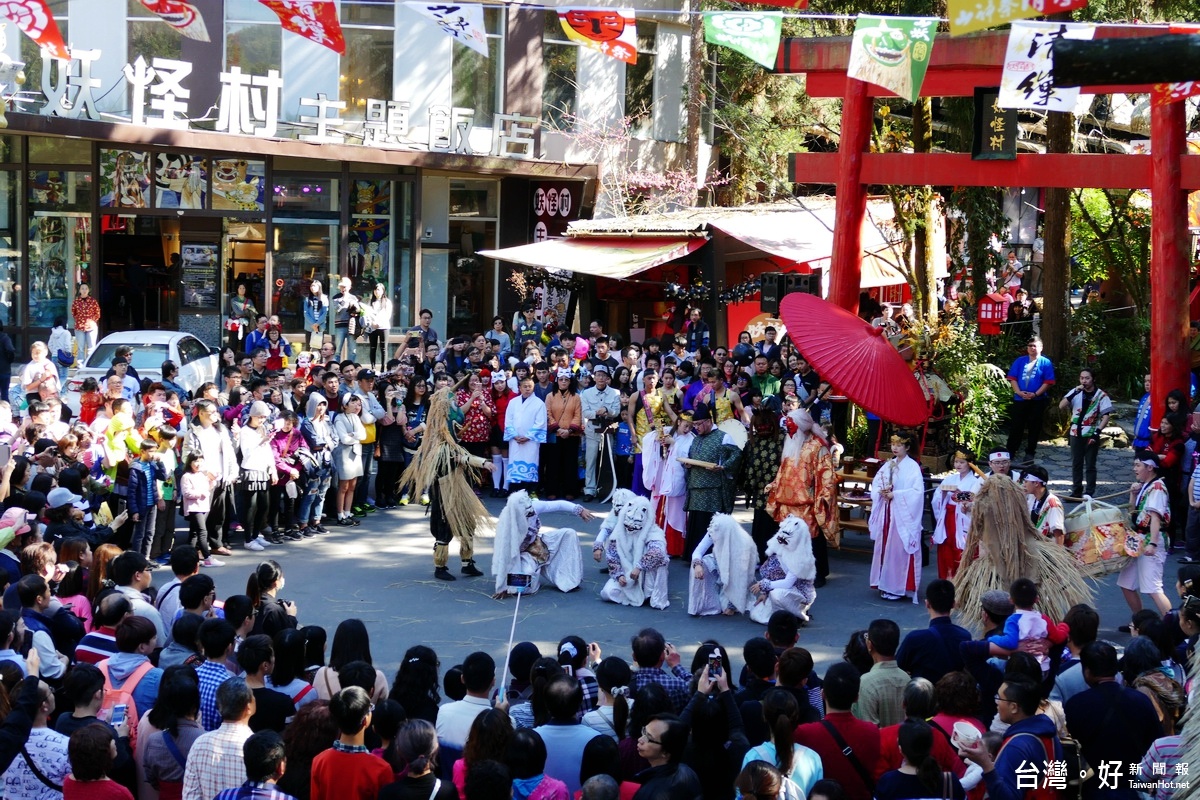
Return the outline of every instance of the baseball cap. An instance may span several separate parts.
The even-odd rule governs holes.
[[[12,507],[5,511],[0,518],[0,529],[13,528],[13,536],[19,536],[32,530],[29,524],[29,520],[33,519],[35,515],[17,507]]]
[[[610,373],[610,368],[605,364],[601,363],[595,365],[592,370],[593,374],[598,374],[602,373],[609,377]]]
[[[377,378],[376,372],[370,369],[363,370],[360,370],[357,374],[357,380],[361,381],[368,380],[373,380]]]
[[[70,489],[63,487],[56,487],[49,492],[47,499],[47,504],[49,508],[54,509],[69,505],[72,505],[82,500],[82,497],[70,491]]]

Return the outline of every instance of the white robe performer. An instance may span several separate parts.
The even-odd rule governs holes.
[[[973,499],[982,487],[983,479],[967,453],[957,451],[954,462],[956,471],[944,479],[933,495],[931,503],[936,523],[933,540],[937,547],[938,577],[944,579],[950,579],[957,573],[970,531]]]
[[[511,573],[532,575],[532,582],[525,595],[539,591],[543,578],[564,593],[578,588],[582,581],[582,562],[577,531],[569,528],[541,531],[540,514],[558,512],[575,514],[585,521],[592,519],[592,515],[583,506],[566,501],[532,501],[524,490],[512,494],[498,520],[492,562],[492,573],[495,579],[496,596],[507,595],[507,575]]]
[[[899,600],[910,594],[917,604],[921,565],[920,554],[924,500],[924,483],[920,465],[908,456],[909,439],[895,434],[890,441],[893,458],[884,463],[872,481],[871,494],[873,505],[869,521],[870,536],[874,543],[870,580],[871,587],[879,589],[884,600]]]
[[[767,543],[767,558],[760,568],[760,580],[750,587],[750,592],[757,598],[749,613],[751,619],[761,624],[768,624],[773,613],[779,610],[790,612],[806,625],[809,621],[809,610],[816,598],[815,580],[817,573],[816,561],[813,553],[811,532],[806,523],[797,516],[789,515],[780,525],[778,531]]]
[[[606,554],[610,577],[599,593],[603,600],[638,607],[648,598],[653,609],[669,608],[668,579],[669,558],[663,533],[653,522],[653,513],[649,499],[636,495],[624,505],[618,523],[606,545]]]
[[[508,466],[505,478],[510,484],[537,484],[539,480],[539,447],[547,442],[547,414],[544,402],[532,394],[528,397],[516,397],[509,402],[505,415],[503,437],[509,448]],[[527,442],[517,442],[517,438],[528,438]]]
[[[622,509],[636,495],[629,489],[618,488],[613,491],[611,507],[611,513],[603,520],[593,546],[593,557],[598,562],[603,562],[607,542],[618,522]]]
[[[651,492],[651,501],[655,516],[655,523],[663,530],[666,537],[668,554],[672,556],[685,556],[684,549],[686,530],[687,468],[677,459],[687,456],[694,438],[691,432],[691,412],[683,412],[673,432],[668,453],[664,458],[659,457],[658,450],[651,437],[654,433],[648,434],[643,443],[643,483]],[[647,480],[647,464],[657,462],[662,466],[655,474],[653,484]],[[653,446],[647,449],[647,439]]]
[[[713,517],[708,530],[691,556],[692,577],[690,583],[688,614],[693,615],[708,615],[745,613],[753,602],[749,587],[753,582],[757,556],[757,547],[749,534],[730,515],[718,514]]]

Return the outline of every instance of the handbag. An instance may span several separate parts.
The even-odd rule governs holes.
[[[68,367],[75,363],[75,359],[74,354],[68,351],[62,349],[58,349],[56,356],[57,361],[64,367]]]
[[[308,335],[308,348],[314,350],[319,351],[322,344],[323,344],[324,334],[318,331],[310,331]]]

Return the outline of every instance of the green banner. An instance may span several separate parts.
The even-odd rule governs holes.
[[[858,15],[847,72],[849,77],[880,86],[912,102],[918,98],[930,58],[937,21],[932,18],[901,17]]]
[[[773,69],[776,63],[782,25],[782,13],[720,12],[703,12],[706,42],[727,47],[745,55],[768,69]]]

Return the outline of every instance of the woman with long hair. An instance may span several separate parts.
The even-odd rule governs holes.
[[[298,710],[318,698],[313,686],[305,678],[304,673],[305,661],[306,629],[284,628],[276,633],[273,640],[274,666],[271,673],[266,680],[268,686],[287,695]]]
[[[361,661],[373,666],[370,647],[369,635],[365,624],[359,619],[352,618],[341,621],[336,629],[330,651],[328,665],[317,670],[312,681],[318,692],[319,699],[328,700],[342,689],[337,672],[350,662]],[[370,692],[372,701],[377,702],[388,697],[388,687],[386,678],[381,670],[376,669],[376,678],[374,686]]]
[[[303,308],[304,328],[307,335],[308,349],[319,350],[326,331],[330,302],[319,280],[312,280],[309,286],[309,290],[304,297]]]
[[[467,800],[465,792],[466,775],[470,766],[477,762],[485,760],[503,761],[514,734],[514,729],[507,712],[500,708],[493,708],[480,713],[472,723],[461,758],[453,764],[452,775],[453,782],[461,797]]]
[[[616,743],[623,737],[629,721],[632,672],[628,664],[619,657],[611,656],[606,658],[596,667],[595,676],[599,691],[598,706],[593,710],[586,712],[582,719],[582,723],[611,738]]]
[[[783,776],[795,784],[800,796],[807,797],[814,784],[824,776],[822,763],[819,755],[810,748],[794,742],[792,734],[801,721],[799,706],[795,696],[786,689],[776,688],[768,691],[761,700],[763,719],[770,733],[770,740],[748,750],[743,760],[743,768],[757,760],[769,762],[778,768]]]
[[[277,784],[278,789],[299,800],[308,800],[311,796],[311,777],[313,760],[321,753],[331,748],[340,735],[339,727],[330,715],[328,701],[319,700],[301,707],[283,734],[287,771]]]
[[[387,358],[386,349],[386,339],[392,320],[393,304],[387,293],[387,287],[382,283],[376,283],[372,291],[371,297],[366,309],[365,329],[367,333],[370,350],[370,365],[372,369],[378,369],[382,370]],[[377,352],[379,356],[377,368],[376,356]]]
[[[485,377],[479,372],[471,372],[467,380],[467,385],[457,391],[454,403],[463,418],[458,436],[462,445],[470,454],[486,460],[490,457],[490,443],[493,420],[497,417],[490,387],[490,375]],[[477,495],[481,494],[480,486],[474,486]]]
[[[529,729],[516,730],[507,749],[505,760],[513,779],[513,800],[569,800],[570,796],[565,783],[544,774],[547,752],[544,741],[536,731]]]
[[[186,759],[191,747],[205,731],[199,721],[200,703],[199,682],[192,666],[176,665],[165,668],[162,674],[158,694],[152,708],[147,711],[138,724],[138,735],[135,756],[139,782],[164,800],[181,797]],[[145,792],[139,791],[139,796],[145,796]]]
[[[405,768],[397,781],[383,788],[379,793],[379,800],[458,800],[459,796],[454,784],[441,782],[436,775],[439,744],[434,724],[422,719],[407,721],[400,729],[391,744],[390,751],[393,757],[389,759],[390,763],[405,763]]]
[[[570,369],[561,368],[557,371],[554,391],[546,397],[547,429],[551,438],[549,444],[544,447],[547,462],[544,471],[543,488],[546,500],[554,501],[561,495],[566,501],[573,501],[579,490],[579,449],[583,431],[581,400],[577,392],[576,380]]]
[[[404,708],[410,718],[426,720],[436,724],[438,706],[440,702],[438,673],[439,661],[435,650],[423,645],[415,645],[406,651],[399,667],[389,696],[399,702]]]
[[[332,425],[334,439],[337,443],[333,451],[333,465],[338,480],[336,500],[338,523],[343,526],[354,526],[360,524],[353,512],[354,495],[357,482],[364,475],[364,461],[362,455],[363,442],[367,437],[366,429],[360,417],[363,407],[362,398],[351,392],[345,392],[341,399],[342,410],[335,418]]]
[[[259,563],[248,579],[246,593],[256,610],[254,625],[251,634],[263,634],[273,637],[280,631],[286,628],[296,628],[298,624],[296,616],[297,608],[294,602],[279,600],[276,595],[284,587],[285,581],[283,570],[276,560],[267,559]]]
[[[283,339],[280,325],[271,325],[267,327],[266,337],[267,361],[266,369],[277,371],[284,369],[286,358],[290,362],[293,353],[291,344]]]
[[[427,427],[431,388],[422,375],[414,374],[404,400],[404,411],[406,418],[406,424],[403,433],[403,460],[401,472],[410,465],[420,446]],[[408,505],[410,501],[409,495],[405,490],[397,501],[399,505]],[[420,499],[421,505],[428,505],[429,499],[427,495]],[[377,477],[377,488],[380,483]]]
[[[939,797],[948,800],[964,800],[965,792],[957,777],[953,773],[943,772],[931,754],[933,746],[933,730],[924,720],[909,719],[900,724],[898,736],[903,762],[899,769],[886,772],[880,777],[875,786],[875,800],[911,800],[915,798]]]
[[[1185,411],[1181,413],[1169,413],[1162,418],[1157,431],[1152,431],[1149,447],[1159,458],[1159,474],[1169,494],[1170,520],[1164,520],[1163,531],[1169,534],[1168,550],[1172,549],[1182,538],[1183,527],[1186,522],[1188,504],[1183,479],[1186,437],[1184,432],[1185,422],[1191,418]]]
[[[236,349],[242,348],[246,332],[255,328],[257,312],[254,302],[248,295],[246,282],[239,281],[236,285],[234,295],[230,296],[228,303],[226,329],[229,335],[229,344]]]
[[[529,675],[530,687],[529,700],[511,706],[509,710],[513,725],[517,729],[532,728],[545,724],[550,720],[545,701],[545,693],[550,680],[556,676],[565,673],[556,658],[542,657],[534,662]]]
[[[105,543],[96,548],[93,555],[93,566],[89,572],[87,594],[90,599],[94,602],[102,589],[112,586],[108,573],[109,563],[124,551],[118,546],[110,543]]]
[[[622,402],[622,407],[626,406],[629,397],[636,393],[636,388],[632,383],[632,377],[630,369],[623,365],[618,367],[613,373],[611,385],[613,388],[617,389],[621,396]]]
[[[68,608],[83,621],[85,630],[89,632],[93,630],[93,620],[91,600],[85,594],[86,578],[86,571],[79,562],[75,561],[58,562],[67,568],[66,573],[61,576],[58,586],[56,595],[63,607]]]

